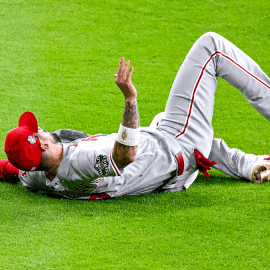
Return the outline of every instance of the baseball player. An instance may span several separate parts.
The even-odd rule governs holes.
[[[213,139],[213,129],[211,124],[213,113],[215,91],[217,86],[216,77],[220,76],[241,91],[252,105],[270,121],[270,110],[269,106],[270,98],[270,80],[254,61],[226,39],[215,33],[206,33],[195,42],[182,65],[174,81],[164,113],[159,121],[148,128],[140,128],[138,110],[136,99],[138,93],[130,80],[134,69],[129,67],[130,63],[122,58],[116,76],[116,83],[125,97],[125,106],[122,123],[117,134],[88,136],[67,141],[61,139],[61,134],[50,133],[38,128],[37,120],[33,114],[29,112],[24,113],[20,118],[18,127],[8,133],[5,144],[5,151],[9,161],[3,161],[2,175],[8,175],[9,170],[18,168],[21,182],[26,186],[28,182],[42,182],[45,187],[59,193],[66,192],[74,198],[107,198],[128,195],[143,194],[158,191],[173,192],[187,189],[195,181],[199,170],[209,177],[208,171],[213,166],[222,171],[237,178],[244,178],[254,182],[262,183],[269,180],[269,157],[246,154],[239,150],[231,149],[220,139]]]

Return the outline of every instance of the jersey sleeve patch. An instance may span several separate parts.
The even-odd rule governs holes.
[[[107,158],[107,156],[105,155],[101,155],[97,156],[95,163],[94,168],[98,173],[101,176],[105,176],[109,171],[109,164]]]

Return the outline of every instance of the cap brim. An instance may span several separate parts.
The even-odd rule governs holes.
[[[38,125],[37,120],[35,116],[32,112],[26,112],[22,114],[19,120],[19,127],[23,126],[27,126],[30,127],[33,131],[33,132],[37,133],[38,131]]]

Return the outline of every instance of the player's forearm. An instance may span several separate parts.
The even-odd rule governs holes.
[[[125,105],[123,117],[122,125],[126,127],[135,129],[139,128],[139,116],[137,102],[136,98],[132,98],[134,99],[126,99],[125,101]]]
[[[122,124],[119,129],[118,136],[114,146],[112,156],[115,162],[119,169],[121,169],[125,167],[136,159],[136,155],[138,146],[140,133],[139,126],[139,117],[137,103],[137,92],[131,81],[131,77],[134,70],[132,66],[128,72],[128,70],[130,63],[129,59],[124,65],[125,60],[122,56],[117,73],[113,76],[116,78],[115,82],[118,86],[122,92],[125,98],[125,107],[124,111]]]
[[[119,169],[121,169],[125,167],[134,161],[135,161],[138,146],[137,145],[133,146],[125,145],[121,143],[118,141],[116,141],[114,146],[113,153],[113,158],[115,162]],[[127,128],[134,129],[138,129],[139,127],[139,119],[138,108],[136,98],[132,98],[134,99],[126,99],[124,112],[123,117],[122,126]],[[124,133],[120,136],[125,136],[127,135],[123,132]]]

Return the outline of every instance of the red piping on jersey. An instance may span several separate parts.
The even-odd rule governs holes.
[[[89,200],[94,200],[103,199],[107,199],[111,198],[109,194],[105,193],[101,193],[101,194],[90,195],[89,198]]]
[[[114,170],[117,176],[120,176],[121,175],[120,172],[119,172],[117,167],[113,160],[112,155],[112,151],[110,154],[110,160]]]
[[[178,176],[182,175],[184,170],[184,160],[181,152],[178,152],[176,155],[177,160],[178,164]]]
[[[249,75],[259,82],[265,86],[269,89],[270,89],[270,86],[269,86],[258,78],[245,69],[237,63],[232,59],[226,55],[221,52],[217,51],[212,54],[203,67],[200,74],[197,82],[194,88],[192,96],[191,103],[189,108],[189,112],[187,118],[185,126],[182,132],[179,134],[175,136],[177,138],[185,133],[186,130],[188,125],[192,110],[193,106],[194,98],[195,98],[195,94],[201,79],[206,68],[209,63],[216,54],[219,54],[226,58],[237,66]]]
[[[98,139],[96,138],[106,136],[108,135],[101,134],[97,134],[99,135],[94,135],[83,139],[80,141],[97,141]]]

